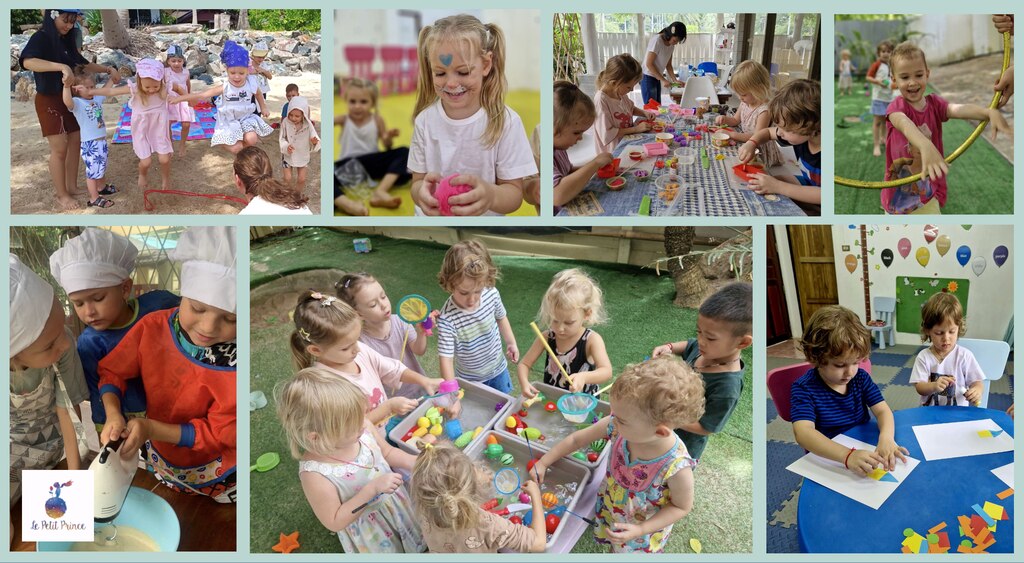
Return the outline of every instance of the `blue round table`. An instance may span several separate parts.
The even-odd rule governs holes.
[[[967,421],[990,418],[1012,437],[1013,420],[1003,411],[970,407],[938,407],[932,406],[895,411],[895,439],[898,444],[908,449],[911,456],[922,461],[877,511],[808,479],[803,480],[799,498],[797,519],[799,543],[802,552],[819,553],[899,553],[905,538],[904,529],[911,528],[926,537],[929,529],[944,521],[953,554],[962,539],[958,532],[957,516],[975,514],[971,506],[989,501],[1001,505],[1008,512],[1010,519],[999,522],[995,533],[996,543],[986,551],[1000,553],[1013,552],[1013,495],[1001,501],[995,495],[1009,487],[990,471],[1013,462],[1013,451],[994,454],[928,461],[923,456],[912,427],[921,425]],[[843,434],[872,444],[877,443],[878,429],[875,420],[848,430]]]

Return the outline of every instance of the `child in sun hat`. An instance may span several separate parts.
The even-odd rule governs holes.
[[[270,87],[269,81],[274,77],[269,69],[269,65],[264,60],[269,53],[269,49],[266,42],[260,41],[255,44],[251,51],[251,59],[248,68],[249,74],[255,77],[265,100]]]
[[[219,502],[234,502],[236,483],[236,328],[235,227],[191,227],[179,237],[171,258],[181,262],[181,307],[149,314],[136,324],[99,364],[100,389],[107,420],[99,437],[102,443],[121,437],[126,441],[121,448],[122,455],[130,455],[136,448],[145,447],[146,461],[160,480],[173,489],[208,496]],[[147,401],[146,418],[125,419],[121,413],[121,404],[129,379],[141,378]]]
[[[190,71],[184,67],[185,63],[184,51],[180,45],[171,45],[167,51],[165,61],[166,66],[165,73],[168,83],[179,86],[186,94],[191,92]],[[197,120],[194,112],[187,102],[169,103],[168,112],[169,125],[173,127],[176,122],[181,124],[181,131],[179,157],[185,153],[191,123]]]
[[[87,325],[78,338],[77,347],[88,387],[92,421],[100,430],[107,419],[99,391],[98,363],[112,351],[132,327],[149,313],[178,306],[181,298],[168,291],[158,290],[133,297],[133,285],[132,272],[135,268],[138,249],[129,239],[104,229],[87,228],[80,235],[70,239],[59,249],[50,256],[50,270],[56,281],[61,285],[80,320]],[[144,416],[146,408],[141,380],[129,381],[122,403],[123,414],[129,417]]]

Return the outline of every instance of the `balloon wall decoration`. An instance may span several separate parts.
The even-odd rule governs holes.
[[[848,254],[845,258],[845,265],[848,271],[852,273],[856,270],[857,264],[857,260],[856,256],[852,254]]]
[[[894,257],[892,250],[887,248],[881,252],[881,259],[884,265],[888,268],[892,264]]]
[[[985,270],[987,265],[984,256],[976,256],[972,261],[972,268],[976,276],[980,276]]]
[[[930,243],[934,241],[938,235],[938,227],[931,225],[926,225],[924,228],[924,237],[927,243]]]
[[[1001,267],[1006,261],[1008,257],[1009,252],[1007,246],[1001,245],[995,248],[993,252],[993,260],[997,266],[997,267]]]
[[[908,256],[912,247],[912,243],[908,238],[904,237],[899,240],[897,247],[900,254],[904,259]]]
[[[930,251],[925,247],[919,247],[916,252],[916,258],[918,262],[922,267],[926,267],[929,262],[930,258]]]
[[[940,235],[936,241],[936,248],[940,256],[944,257],[950,248],[951,244],[950,236],[946,235]]]
[[[956,256],[957,260],[962,267],[966,266],[970,260],[971,256],[971,249],[967,245],[963,245],[958,248],[956,252]]]

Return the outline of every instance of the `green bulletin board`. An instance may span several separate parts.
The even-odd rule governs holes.
[[[921,309],[925,302],[934,294],[944,290],[958,297],[966,319],[967,312],[969,280],[956,278],[931,278],[898,276],[896,280],[896,326],[898,332],[919,333],[921,321]]]

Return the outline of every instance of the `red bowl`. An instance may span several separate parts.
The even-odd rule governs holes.
[[[635,160],[633,161],[638,161],[642,160],[644,155],[642,151],[631,151],[628,155],[630,159]]]

